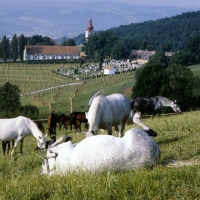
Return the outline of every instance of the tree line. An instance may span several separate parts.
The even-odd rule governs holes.
[[[135,49],[134,44],[134,42],[129,39],[121,39],[112,31],[109,30],[105,31],[101,31],[97,34],[96,34],[89,36],[88,40],[83,43],[83,49],[82,49],[90,59],[94,61],[98,61],[100,63],[106,58],[119,60],[120,59],[131,59],[131,55],[130,54],[131,50]],[[174,53],[170,61],[166,61],[167,59],[168,58],[163,58],[164,60],[172,65],[181,65],[186,66],[192,64],[200,63],[200,33],[199,35],[195,35],[190,37],[187,41],[183,50]],[[169,50],[166,44],[166,48],[160,49],[155,50],[157,51],[161,51],[166,52]],[[137,42],[146,47],[150,44],[147,42]]]
[[[4,35],[0,43],[0,58],[2,58],[5,63],[9,57],[10,58],[15,62],[19,57],[20,61],[23,61],[23,52],[25,48],[25,45],[47,45],[52,46],[57,44],[50,38],[50,37],[38,35],[34,35],[30,37],[25,37],[22,33],[19,37],[15,34],[14,34],[11,41],[5,36]],[[60,45],[65,46],[74,46],[76,45],[74,40],[69,38],[65,38]]]
[[[145,21],[145,22],[136,23],[132,23],[128,25],[121,25],[121,26],[109,29],[106,31],[110,31],[114,33],[118,36],[122,43],[127,43],[130,49],[140,50],[138,49],[147,50],[157,50],[172,51],[176,52],[185,49],[185,46],[188,41],[188,38],[192,37],[200,34],[200,23],[198,23],[200,18],[200,11],[196,12],[189,12],[181,14],[176,16],[170,17],[166,17],[162,19]],[[74,38],[76,44],[81,44],[84,40],[84,34],[80,34],[80,35]],[[100,32],[96,32],[97,34]]]

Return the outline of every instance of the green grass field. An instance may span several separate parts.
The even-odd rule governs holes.
[[[38,199],[42,200],[47,199],[57,200],[68,199],[92,199],[121,199],[125,200],[140,199],[200,199],[200,168],[198,164],[200,163],[200,147],[199,143],[200,117],[200,111],[195,111],[182,114],[162,117],[148,118],[142,119],[145,124],[155,130],[158,134],[157,138],[153,138],[159,146],[162,152],[160,162],[152,169],[146,169],[134,170],[123,172],[116,172],[108,171],[104,173],[94,175],[94,174],[83,173],[77,174],[71,173],[63,177],[55,175],[51,177],[45,176],[40,176],[42,163],[47,153],[35,150],[36,144],[36,139],[32,136],[28,136],[24,139],[23,156],[19,156],[19,147],[13,159],[10,155],[3,156],[0,149],[0,183],[1,187],[0,194],[0,200],[8,200],[13,199],[17,200],[28,199],[34,200]],[[62,130],[57,132],[58,137],[67,134],[73,137],[73,142],[78,142],[84,138],[83,134],[68,130],[60,129]],[[164,166],[170,159],[178,161],[184,161],[185,164],[195,162],[190,166]],[[133,125],[127,125],[126,130],[137,126]],[[100,131],[99,134],[106,134]]]
[[[199,131],[200,129],[200,111],[186,113],[179,115],[142,119],[145,124],[157,132],[158,136],[154,139],[160,147],[162,153],[160,163],[152,169],[144,169],[126,172],[114,172],[110,171],[103,173],[94,175],[90,174],[69,174],[64,177],[56,176],[50,177],[44,176],[40,176],[42,162],[47,153],[35,150],[36,144],[36,139],[32,136],[26,137],[24,141],[23,156],[19,156],[19,148],[13,158],[9,155],[4,157],[0,148],[0,183],[1,187],[0,194],[0,200],[7,200],[28,199],[32,200],[55,199],[59,200],[64,199],[92,199],[121,199],[125,200],[140,199],[200,199],[200,170],[199,165],[195,165],[178,167],[167,167],[162,164],[170,160],[185,161],[182,163],[199,163],[200,159]],[[92,93],[104,88],[103,95],[107,95],[113,93],[123,93],[130,99],[135,79],[135,72],[131,72],[112,76],[84,80],[87,82],[77,86],[70,86],[59,89],[53,89],[46,92],[21,97],[21,101],[23,105],[31,104],[37,106],[46,119],[50,111],[50,106],[57,112],[66,113],[70,113],[71,109],[71,103],[69,98],[72,97],[73,107],[73,111],[84,111],[88,109],[88,100]],[[23,93],[27,93],[41,89],[72,82],[81,82],[75,80],[51,73],[52,70],[62,67],[62,65],[18,64],[0,64],[0,87],[5,82],[9,81],[10,83],[18,85]],[[83,133],[77,134],[75,131],[63,130],[57,131],[58,137],[67,134],[72,136],[74,143],[84,139]],[[197,66],[191,66],[191,70],[197,75],[199,72],[199,65]],[[129,125],[125,128],[128,130],[137,125]],[[48,125],[44,124],[46,130]],[[102,131],[98,134],[105,134]]]
[[[200,76],[200,64],[196,64],[198,65],[194,65],[187,67],[191,69],[194,74]]]

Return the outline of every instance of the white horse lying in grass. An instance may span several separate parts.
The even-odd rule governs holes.
[[[146,132],[141,129],[137,128],[133,128],[128,131],[126,131],[125,136],[121,138],[108,135],[100,135],[89,137],[83,140],[75,146],[73,145],[71,141],[55,146],[49,148],[47,152],[47,156],[42,164],[42,174],[49,174],[51,175],[55,173],[62,175],[66,174],[71,171],[80,172],[78,171],[99,172],[110,170],[128,170],[137,169],[143,167],[153,167],[160,156],[160,150],[158,146],[155,142]]]
[[[120,137],[122,136],[125,125],[130,113],[131,109],[131,105],[130,101],[125,95],[121,94],[112,94],[108,96],[103,96],[101,95],[94,98],[92,102],[88,112],[86,114],[86,118],[88,119],[89,127],[89,133],[96,135],[98,134],[98,129],[106,129],[109,135],[112,135],[112,126],[114,126],[116,134]],[[120,124],[120,130],[118,130],[118,124]]]

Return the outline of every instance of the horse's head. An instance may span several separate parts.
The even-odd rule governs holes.
[[[150,136],[156,137],[157,135],[157,133],[151,129],[147,130],[143,130]]]
[[[56,153],[51,153],[48,146],[47,154],[46,157],[42,163],[42,173],[39,175],[47,174],[51,174],[51,172],[55,169],[56,165],[56,155],[57,157]]]
[[[38,146],[41,150],[46,149],[46,139],[47,135],[43,136],[39,136],[37,140],[38,144]]]
[[[173,112],[180,113],[181,113],[181,110],[179,106],[177,104],[175,99],[174,104],[175,105],[171,108],[175,111]]]

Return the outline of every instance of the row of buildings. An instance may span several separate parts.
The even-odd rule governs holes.
[[[26,47],[25,45],[24,55],[23,57],[25,61],[46,60],[76,60],[83,56],[85,52],[81,52],[78,46],[33,46],[27,45]],[[131,58],[131,60],[135,60],[138,64],[143,64],[147,63],[151,56],[153,56],[156,52],[157,51],[132,50],[130,54]],[[85,40],[87,41],[89,36],[95,33],[94,28],[92,24],[92,20],[90,17],[86,32],[85,33]],[[170,52],[165,52],[166,56],[170,57],[174,53]]]
[[[43,60],[76,60],[80,58],[83,54],[84,53],[79,50],[78,46],[34,46],[27,45],[25,48],[23,58],[25,61]],[[89,22],[89,23],[85,32],[85,40],[87,41],[89,36],[94,34],[95,33],[94,28],[92,24],[92,20],[90,17]]]

